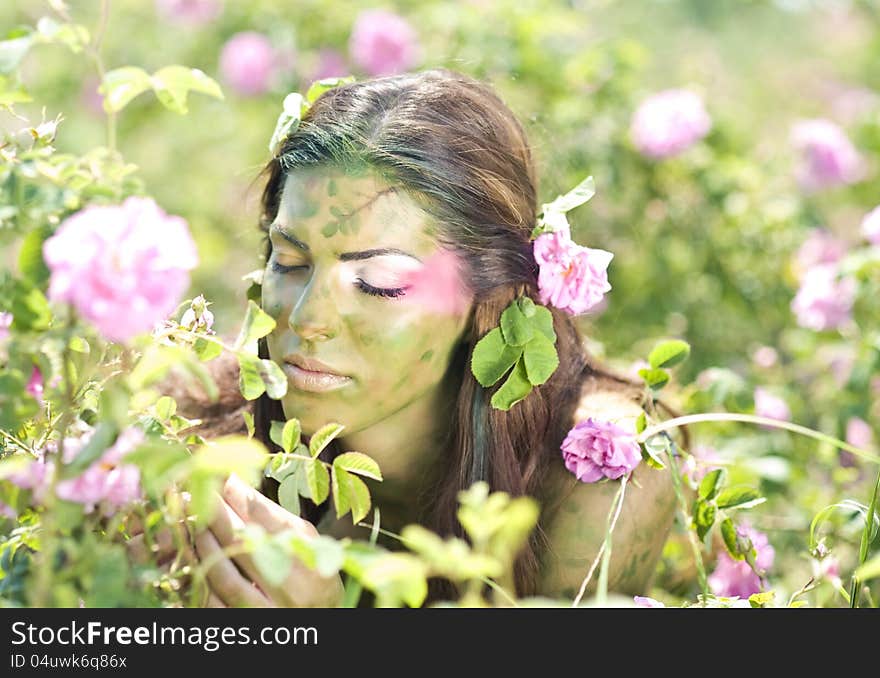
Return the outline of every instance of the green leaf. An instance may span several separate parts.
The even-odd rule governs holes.
[[[298,473],[293,473],[286,476],[281,482],[278,489],[278,499],[281,506],[290,512],[296,515],[300,515],[301,510],[300,501],[300,495],[298,489]]]
[[[29,35],[8,40],[0,41],[0,74],[6,74],[10,73],[16,69],[33,43],[33,37]]]
[[[565,213],[589,201],[595,194],[595,183],[592,176],[588,176],[570,191],[563,195],[559,196],[551,202],[542,206],[543,212],[560,212]]]
[[[277,539],[273,539],[270,535],[265,535],[264,538],[258,540],[254,546],[251,554],[256,567],[269,584],[273,586],[281,586],[287,578],[293,564],[293,557]]]
[[[748,599],[749,603],[752,608],[763,608],[775,598],[775,591],[771,591],[761,592],[750,595]]]
[[[512,302],[503,312],[501,316],[500,325],[503,339],[505,343],[511,346],[524,346],[531,340],[534,333],[534,330],[530,321],[524,314],[516,302]]]
[[[268,396],[273,399],[278,400],[282,398],[286,395],[288,387],[288,381],[286,375],[278,365],[270,359],[262,359],[260,362],[260,374],[265,386]]]
[[[838,510],[860,514],[863,520],[867,521],[868,511],[868,506],[854,500],[847,499],[840,502],[826,506],[816,514],[811,522],[810,531],[810,550],[815,549],[817,542],[815,535],[817,529],[820,524],[829,517],[831,513]],[[870,531],[870,538],[872,542],[880,526],[880,516],[874,514],[874,523]]]
[[[196,525],[205,526],[213,520],[219,507],[218,494],[222,487],[222,479],[216,474],[206,470],[197,470],[190,475],[185,484],[190,496],[188,512],[196,517]]]
[[[0,75],[0,106],[10,106],[19,103],[26,103],[32,101],[32,97],[27,92],[21,84],[13,82],[11,78]]]
[[[724,469],[715,469],[704,476],[699,485],[698,494],[700,498],[708,501],[714,498],[718,493],[724,480],[726,473]]]
[[[641,434],[647,427],[647,419],[646,414],[643,410],[637,418],[635,424],[637,434]]]
[[[308,109],[308,103],[298,92],[292,92],[285,97],[282,106],[282,111],[277,119],[275,128],[269,142],[269,152],[274,156],[280,149],[280,147],[285,139],[298,128],[300,121],[302,117]]]
[[[325,78],[312,83],[308,90],[305,98],[309,104],[313,103],[325,92],[336,87],[355,82],[355,76],[346,76],[342,77],[335,77]]]
[[[327,499],[330,489],[330,478],[329,473],[324,463],[319,460],[315,459],[304,463],[305,467],[305,476],[309,489],[310,497],[315,504],[319,505]]]
[[[262,444],[243,435],[229,435],[213,439],[196,449],[193,456],[194,461],[197,468],[211,471],[219,475],[224,476],[234,473],[251,486],[255,485],[260,478],[268,457],[266,449]]]
[[[654,347],[648,357],[648,362],[652,368],[667,368],[682,362],[690,355],[690,345],[686,342],[679,340],[669,340],[661,343]]]
[[[144,487],[151,496],[162,496],[167,490],[170,484],[182,477],[188,469],[192,461],[192,457],[187,449],[181,444],[173,444],[161,439],[148,438],[144,443],[140,445],[133,451],[128,453],[125,458],[126,462],[136,465],[140,469],[142,483]]]
[[[309,445],[309,452],[313,459],[317,457],[331,441],[341,433],[345,427],[337,423],[329,423],[322,427],[310,438]]]
[[[104,96],[103,106],[106,113],[116,113],[122,110],[129,102],[142,93],[148,91],[152,85],[150,75],[143,69],[131,66],[125,66],[105,73],[98,91]]]
[[[533,386],[545,383],[555,371],[560,364],[555,345],[545,336],[541,333],[536,333],[531,340],[524,346],[523,360],[528,380]]]
[[[700,499],[695,502],[694,511],[694,522],[699,539],[703,540],[714,524],[717,513],[717,508],[714,503]]]
[[[733,522],[730,518],[726,518],[721,522],[720,529],[722,538],[727,551],[732,558],[736,560],[743,560],[744,556],[739,547],[738,533]]]
[[[346,474],[343,481],[347,486],[348,500],[352,516],[353,525],[359,523],[369,512],[371,504],[371,499],[369,490],[365,483],[359,478],[343,471]]]
[[[203,362],[208,362],[222,354],[223,347],[216,342],[199,336],[195,341],[193,345],[193,349],[197,357]]]
[[[471,370],[477,380],[482,386],[487,387],[494,385],[519,359],[523,351],[523,347],[516,347],[506,344],[500,328],[494,328],[477,342],[472,353]]]
[[[645,381],[648,386],[653,390],[661,390],[668,382],[670,377],[668,372],[662,369],[657,368],[655,369],[641,369],[637,372]]]
[[[381,481],[382,477],[379,466],[373,459],[366,455],[358,452],[346,452],[336,457],[333,462],[333,465],[349,472],[373,479]]]
[[[754,507],[766,501],[757,490],[746,486],[733,486],[735,487],[725,488],[718,493],[716,500],[718,507],[722,509],[744,509]]]
[[[276,324],[275,320],[261,309],[255,302],[249,299],[248,308],[239,335],[234,346],[235,350],[240,350],[250,344],[267,335],[275,328]]]
[[[292,418],[283,423],[280,433],[280,439],[276,441],[285,452],[290,453],[300,444],[301,428],[300,422],[297,418]],[[281,422],[273,422],[272,426],[274,427],[276,423],[281,424]]]
[[[534,302],[530,297],[522,296],[517,299],[517,303],[524,316],[528,319],[533,319],[536,313],[536,306]]]
[[[553,325],[553,317],[551,311],[545,306],[535,305],[535,313],[531,320],[533,327],[551,341],[555,343],[556,339],[556,334]]]
[[[176,413],[177,407],[176,401],[171,396],[162,396],[156,401],[155,408],[156,416],[162,421],[167,421]]]
[[[493,395],[491,399],[491,405],[497,409],[506,411],[529,395],[532,389],[532,385],[529,381],[523,361],[519,360],[505,382]]]
[[[40,290],[19,280],[14,283],[11,310],[13,314],[13,328],[24,331],[43,331],[48,329],[52,318],[52,314],[47,299]]]
[[[648,438],[642,446],[642,457],[651,467],[661,470],[665,468],[664,456],[670,451],[670,441],[666,436],[661,433]]]
[[[316,570],[322,577],[330,577],[337,574],[343,565],[346,555],[345,546],[334,538],[322,535],[308,539],[297,536],[291,538],[289,543],[294,553],[308,568]]]
[[[64,45],[70,49],[73,53],[80,53],[88,44],[90,40],[89,30],[80,24],[66,23],[60,23],[49,17],[41,17],[37,24],[37,32],[44,38],[49,41]]]
[[[224,98],[219,84],[200,70],[179,65],[171,65],[156,71],[150,78],[151,85],[160,101],[166,108],[183,115],[188,112],[187,102],[188,94],[192,91],[205,94],[221,100]]]
[[[331,477],[331,486],[332,496],[337,518],[340,518],[347,513],[351,507],[349,499],[347,479],[349,475],[346,471],[333,467]]]
[[[239,385],[241,393],[246,400],[254,400],[263,394],[267,390],[261,376],[261,370],[262,364],[260,359],[240,352],[237,356],[240,370],[239,375]]]
[[[49,278],[49,271],[43,259],[42,251],[43,243],[52,233],[51,227],[43,226],[30,231],[24,239],[18,257],[18,266],[22,274],[29,282],[38,287],[42,286]]]
[[[860,581],[868,581],[880,577],[880,555],[879,553],[858,567],[854,573],[854,577]]]
[[[108,422],[101,422],[97,427],[89,440],[82,448],[71,462],[63,467],[61,475],[64,478],[72,478],[83,472],[94,462],[102,456],[115,440],[118,432],[116,426]]]

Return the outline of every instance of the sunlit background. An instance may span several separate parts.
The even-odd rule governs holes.
[[[330,75],[372,75],[442,66],[491,82],[526,126],[539,166],[541,202],[548,202],[588,175],[595,177],[596,198],[568,215],[579,244],[613,251],[607,308],[579,319],[596,352],[632,375],[658,339],[676,337],[691,343],[691,358],[679,369],[672,401],[683,410],[759,411],[754,389],[763,387],[789,409],[776,413],[842,438],[862,431],[857,443],[873,450],[878,419],[880,280],[876,263],[880,240],[863,222],[880,201],[880,3],[870,0],[539,0],[370,3],[350,1],[112,0],[101,47],[105,69],[134,64],[150,72],[174,63],[199,68],[222,84],[224,100],[191,94],[187,116],[168,111],[150,91],[139,96],[118,115],[117,146],[164,210],[188,219],[202,258],[190,291],[209,298],[220,333],[235,333],[245,301],[244,275],[260,266],[257,208],[268,144],[284,95]],[[697,442],[731,463],[736,479],[759,484],[772,500],[751,519],[787,557],[782,589],[792,594],[809,574],[806,534],[815,511],[850,494],[862,501],[875,471],[831,448],[784,432],[729,426],[697,431]],[[21,72],[33,101],[15,107],[32,122],[63,115],[55,144],[61,151],[79,154],[107,142],[107,120],[102,108],[95,65],[58,45],[38,45],[26,53]],[[653,155],[636,141],[636,111],[650,97],[669,89],[687,89],[701,102],[710,124],[680,149]],[[837,261],[858,286],[851,303],[819,328],[791,307],[809,268]],[[7,0],[0,7],[0,30],[33,23],[50,11],[51,2]],[[99,1],[69,2],[71,18],[95,31],[101,25]],[[805,120],[823,120],[817,139],[803,139]],[[857,520],[840,524],[842,539],[857,540]],[[3,239],[4,258],[11,267],[17,244]],[[18,128],[15,117],[2,117],[7,132]]]

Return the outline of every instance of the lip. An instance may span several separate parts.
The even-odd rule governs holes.
[[[297,355],[293,355],[285,358],[283,370],[288,376],[293,386],[302,391],[319,392],[331,391],[344,387],[353,380],[349,377],[338,373],[328,366],[316,360]]]

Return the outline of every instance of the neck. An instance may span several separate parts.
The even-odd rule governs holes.
[[[430,486],[435,463],[445,451],[446,436],[453,405],[447,393],[440,386],[422,396],[394,414],[368,428],[339,438],[343,451],[358,451],[368,455],[378,463],[384,479],[380,482],[369,481],[373,504],[380,507],[383,525],[393,530],[398,530],[408,523],[418,519],[418,500]]]

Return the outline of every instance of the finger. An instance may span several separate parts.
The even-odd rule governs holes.
[[[151,557],[160,564],[175,556],[178,550],[171,531],[167,529],[163,529],[152,535],[152,541],[149,546],[144,534],[140,533],[128,540],[127,545],[129,551],[138,562],[143,563],[147,562]]]
[[[246,526],[242,518],[221,498],[216,516],[210,526],[211,531],[218,542],[222,547],[240,544],[241,540],[238,535]],[[246,553],[234,556],[233,560],[237,566],[271,598],[277,601],[282,599],[283,591],[269,584],[264,578],[250,555]]]
[[[227,607],[219,597],[212,592],[214,591],[209,591],[207,599],[203,607],[210,608],[225,608]]]
[[[222,493],[223,498],[236,514],[246,523],[252,521],[258,523],[270,532],[276,532],[287,529],[293,529],[303,536],[313,537],[318,535],[317,531],[311,523],[291,513],[242,481],[237,475],[231,474],[224,485]]]
[[[210,530],[204,530],[195,536],[195,545],[199,558],[203,562],[209,559],[217,562],[208,570],[207,579],[212,590],[225,605],[235,607],[269,607],[273,606],[271,601],[256,588],[253,583],[244,578],[232,561],[224,554],[221,546]]]

